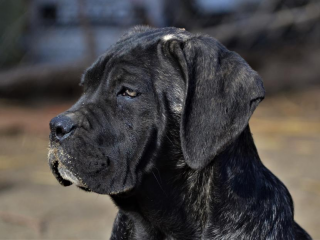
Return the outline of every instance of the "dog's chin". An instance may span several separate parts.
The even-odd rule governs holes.
[[[81,186],[77,186],[78,188],[84,191],[88,192],[92,192],[89,188]]]
[[[64,181],[68,183],[68,182],[77,186],[78,188],[87,192],[91,192],[91,190],[82,182],[81,178],[78,177],[74,174],[62,164],[59,164],[58,166],[58,170],[59,174]]]
[[[84,184],[80,181],[79,181],[77,177],[74,176],[74,174],[63,166],[58,166],[58,173],[56,176],[57,179],[62,186],[69,186],[73,184],[79,188],[80,189],[87,192],[91,192],[91,190]]]
[[[51,165],[51,169],[53,174],[57,180],[61,185],[66,187],[72,185],[73,183],[67,179],[64,179],[61,175],[58,169],[59,169],[59,164],[57,161],[55,162]]]
[[[53,173],[53,174],[57,180],[61,185],[65,187],[69,186],[73,184],[85,191],[89,192],[91,191],[84,183],[62,164],[58,161],[56,161],[51,165],[51,169]]]
[[[133,194],[134,190],[134,184],[116,189],[112,187],[106,189],[104,188],[98,188],[94,187],[92,188],[83,182],[83,180],[79,177],[77,173],[74,173],[68,168],[63,164],[62,160],[58,158],[56,154],[49,154],[49,161],[52,172],[55,177],[60,184],[65,187],[69,186],[73,184],[79,188],[80,189],[87,192],[94,192],[98,194],[114,196],[125,198],[130,196]]]
[[[81,181],[79,181],[77,177],[69,170],[64,166],[61,164],[59,164],[58,167],[58,171],[61,177],[66,181],[68,181],[78,186],[84,186]]]
[[[129,187],[131,188],[127,188],[120,191],[113,191],[106,194],[110,196],[112,197],[123,198],[127,198],[133,195],[134,195],[135,189],[134,187]]]

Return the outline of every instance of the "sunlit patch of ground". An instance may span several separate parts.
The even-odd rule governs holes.
[[[320,87],[296,93],[288,93],[268,98],[259,106],[250,123],[254,138],[261,157],[265,165],[283,181],[288,188],[293,197],[295,208],[295,219],[301,225],[311,234],[314,239],[320,239],[320,231],[319,227],[320,223],[320,153]]]
[[[50,119],[58,113],[67,109],[71,104],[40,105],[31,107],[25,107],[0,100],[0,239],[108,239],[116,211],[109,197],[80,191],[74,186],[64,188],[60,186],[51,173],[47,164],[47,150],[49,129],[48,124]],[[266,98],[256,111],[250,122],[252,132],[261,157],[265,165],[273,171],[287,186],[293,197],[295,205],[295,219],[316,239],[320,239],[320,156],[320,87],[298,93],[288,93]]]

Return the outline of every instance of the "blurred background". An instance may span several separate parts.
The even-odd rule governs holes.
[[[81,94],[81,89],[78,85],[82,73],[90,64],[132,26],[142,24],[158,27],[173,26],[183,28],[194,33],[204,33],[216,38],[230,49],[239,53],[263,77],[267,95],[256,111],[250,122],[257,147],[264,164],[286,184],[294,199],[296,221],[310,233],[314,239],[320,239],[320,63],[320,0],[314,0],[67,0],[0,0],[0,239],[109,239],[116,210],[109,197],[80,191],[76,187],[62,188],[52,175],[47,164],[47,151],[50,119],[71,106]]]

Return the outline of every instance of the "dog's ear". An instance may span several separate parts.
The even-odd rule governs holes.
[[[248,122],[253,112],[259,103],[264,98],[265,92],[262,81],[256,72],[252,70],[248,64],[237,54],[228,50],[213,38],[207,37],[193,37],[184,41],[171,39],[168,44],[171,55],[175,57],[178,61],[185,79],[185,83],[186,87],[184,99],[184,104],[181,117],[181,126],[180,133],[182,148],[186,163],[193,169],[200,169],[204,167],[220,153],[228,145],[238,137],[248,124]]]

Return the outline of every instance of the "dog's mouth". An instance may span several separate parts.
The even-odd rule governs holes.
[[[91,190],[69,170],[62,164],[58,161],[55,161],[51,166],[52,171],[54,175],[60,184],[65,187],[74,184],[81,189],[85,191],[90,192]]]
[[[50,164],[51,168],[53,174],[61,185],[64,186],[68,186],[72,185],[72,182],[70,180],[66,179],[63,178],[59,171],[59,163],[60,162],[56,161],[52,164]]]
[[[79,177],[67,168],[63,163],[61,157],[63,158],[70,157],[62,152],[64,151],[59,150],[59,147],[55,146],[50,146],[48,156],[49,165],[53,174],[59,183],[63,186],[69,186],[73,184],[74,184],[81,189],[85,191],[90,191],[90,189],[83,182],[80,177]]]

